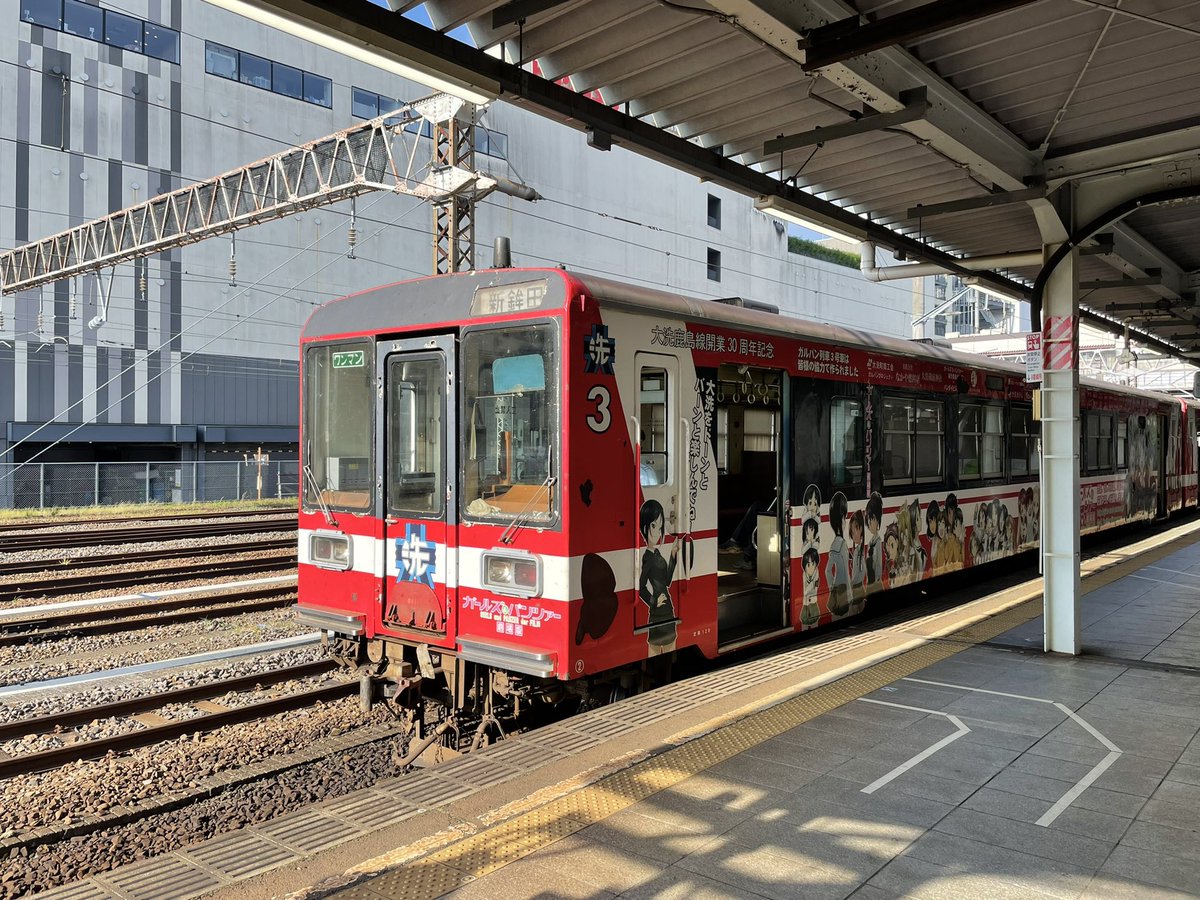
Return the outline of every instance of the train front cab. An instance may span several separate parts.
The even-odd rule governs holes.
[[[303,346],[303,489],[300,513],[299,617],[322,630],[334,655],[380,679],[412,706],[431,692],[446,706],[458,709],[476,687],[469,677],[494,668],[545,679],[556,676],[566,632],[567,555],[559,479],[564,456],[561,366],[563,288],[547,291],[545,281],[527,284],[530,312],[516,315],[474,275],[460,279],[421,281],[379,289],[329,305],[342,308],[306,326],[316,336]],[[438,298],[445,299],[446,323],[341,335],[334,330],[344,321],[389,322],[417,310],[425,316]]]

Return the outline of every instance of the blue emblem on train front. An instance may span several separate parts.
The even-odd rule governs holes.
[[[433,589],[433,575],[436,571],[436,544],[426,541],[426,525],[406,524],[406,533],[404,538],[396,537],[397,583],[407,581],[421,583]]]
[[[585,373],[614,374],[615,350],[615,340],[609,336],[607,325],[595,324],[589,335],[584,336],[585,368]]]

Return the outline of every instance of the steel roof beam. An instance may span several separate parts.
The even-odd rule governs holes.
[[[1106,140],[1102,145],[1065,148],[1046,158],[1044,165],[1047,181],[1053,185],[1071,180],[1125,170],[1132,167],[1149,166],[1186,157],[1194,158],[1200,143],[1200,117],[1195,117],[1143,133],[1133,133]]]
[[[874,52],[868,57],[835,63],[822,69],[819,74],[878,112],[896,112],[904,107],[901,92],[923,84],[927,88],[930,110],[924,118],[905,127],[909,132],[1004,191],[1024,190],[1040,173],[1040,160],[1024,143],[938,75],[902,48],[891,47]],[[805,56],[798,43],[802,36],[822,25],[858,15],[853,8],[841,0],[805,0],[804,4],[783,0],[710,0],[710,5],[735,19],[739,27],[750,32],[776,51],[802,65]]]
[[[1152,286],[1155,296],[1178,301],[1186,289],[1186,276],[1181,268],[1129,225],[1119,222],[1110,232],[1105,232],[1104,236],[1111,235],[1112,241],[1110,251],[1100,256],[1104,261],[1130,278],[1146,277],[1156,270],[1159,274],[1160,282]]]
[[[763,152],[770,155],[819,144],[869,132],[877,131],[912,122],[923,118],[930,108],[925,96],[925,89],[921,87],[903,93],[901,97],[905,104],[903,108],[894,112],[869,114],[847,123],[825,127],[818,127],[803,133],[778,137],[764,143]]]
[[[1044,198],[1046,194],[1045,187],[1038,186],[1016,191],[999,192],[941,203],[921,204],[909,208],[906,213],[906,219],[919,219],[1021,202]]]
[[[1078,284],[1080,289],[1094,291],[1100,290],[1121,289],[1133,287],[1158,286],[1162,284],[1161,271],[1156,274],[1149,274],[1143,277],[1131,278],[1124,278],[1113,280],[1102,280],[1082,281]]]
[[[499,29],[506,25],[521,23],[527,18],[545,11],[562,4],[566,0],[512,0],[492,12],[492,29]]]
[[[856,15],[815,28],[805,34],[799,46],[805,51],[804,66],[806,70],[818,69],[883,48],[907,43],[915,39],[939,33],[948,29],[1028,4],[1038,0],[975,0],[971,3],[964,3],[960,0],[936,0],[930,3],[865,24]]]

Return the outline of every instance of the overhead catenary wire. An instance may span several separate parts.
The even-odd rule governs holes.
[[[27,460],[10,467],[8,471],[0,476],[0,481],[13,477],[20,468],[29,464],[86,426],[90,422],[81,422],[54,441],[41,448]],[[156,381],[198,352],[239,325],[235,322],[224,332],[212,338],[209,342],[162,367],[151,379]],[[33,437],[48,427],[52,422],[46,422],[36,428],[27,436],[11,444],[0,453],[0,459],[11,454],[18,447],[31,441]],[[136,361],[134,366],[128,366],[92,391],[87,397],[96,397],[101,390],[118,381],[122,376],[135,368]],[[108,411],[135,394],[139,388],[135,386],[133,390],[127,392],[97,413]],[[307,247],[298,250],[289,258],[281,262],[267,274],[272,274],[287,265],[306,251]],[[60,412],[54,418],[64,415],[77,407],[82,406],[85,398],[81,398]],[[336,233],[337,229],[330,229],[329,233],[317,237],[310,246],[314,246],[330,235]],[[272,297],[253,311],[257,312],[275,302],[277,298]],[[223,306],[246,293],[253,285],[242,289]],[[371,200],[370,206],[379,202],[385,194],[381,194]],[[155,352],[160,351],[169,344],[169,340],[156,347]],[[149,356],[144,356],[141,361],[145,361]],[[333,259],[326,266],[333,264]]]

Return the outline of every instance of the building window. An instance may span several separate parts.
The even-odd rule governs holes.
[[[243,83],[270,91],[272,87],[271,70],[271,62],[265,59],[242,51],[239,55],[239,80]]]
[[[144,25],[144,51],[146,55],[178,65],[180,58],[180,40],[179,33],[173,30],[147,21]]]
[[[60,29],[62,22],[61,0],[21,0],[20,4],[22,21],[54,29]]]
[[[76,0],[65,0],[63,30],[67,33],[97,41],[102,40],[104,29],[103,23],[104,17],[103,11],[92,5]]]
[[[365,119],[375,118],[380,112],[380,96],[372,92],[353,86],[351,95],[352,103],[351,111],[353,116]]]
[[[707,200],[707,221],[709,226],[716,229],[721,229],[721,200],[719,197],[709,194]]]
[[[141,53],[143,47],[142,22],[132,17],[110,11],[105,12],[104,18],[105,22],[104,29],[105,43],[123,49]]]
[[[298,69],[277,62],[272,64],[272,85],[275,92],[294,99],[303,99],[303,73]]]
[[[707,253],[707,279],[716,282],[721,282],[721,252],[712,248],[708,248]]]
[[[310,103],[332,109],[332,83],[330,79],[309,73],[303,72],[304,100]]]
[[[21,0],[21,20],[59,30],[71,35],[109,44],[120,49],[137,52],[175,64],[179,63],[180,36],[178,31],[111,10],[105,10],[80,0]]]
[[[205,71],[209,74],[243,83],[284,96],[332,109],[332,83],[330,79],[252,54],[235,50],[212,42],[205,42]],[[356,93],[353,100],[357,105],[360,99]]]
[[[238,76],[238,55],[236,51],[218,44],[206,42],[205,53],[205,67],[207,73],[228,79],[237,80]]]

